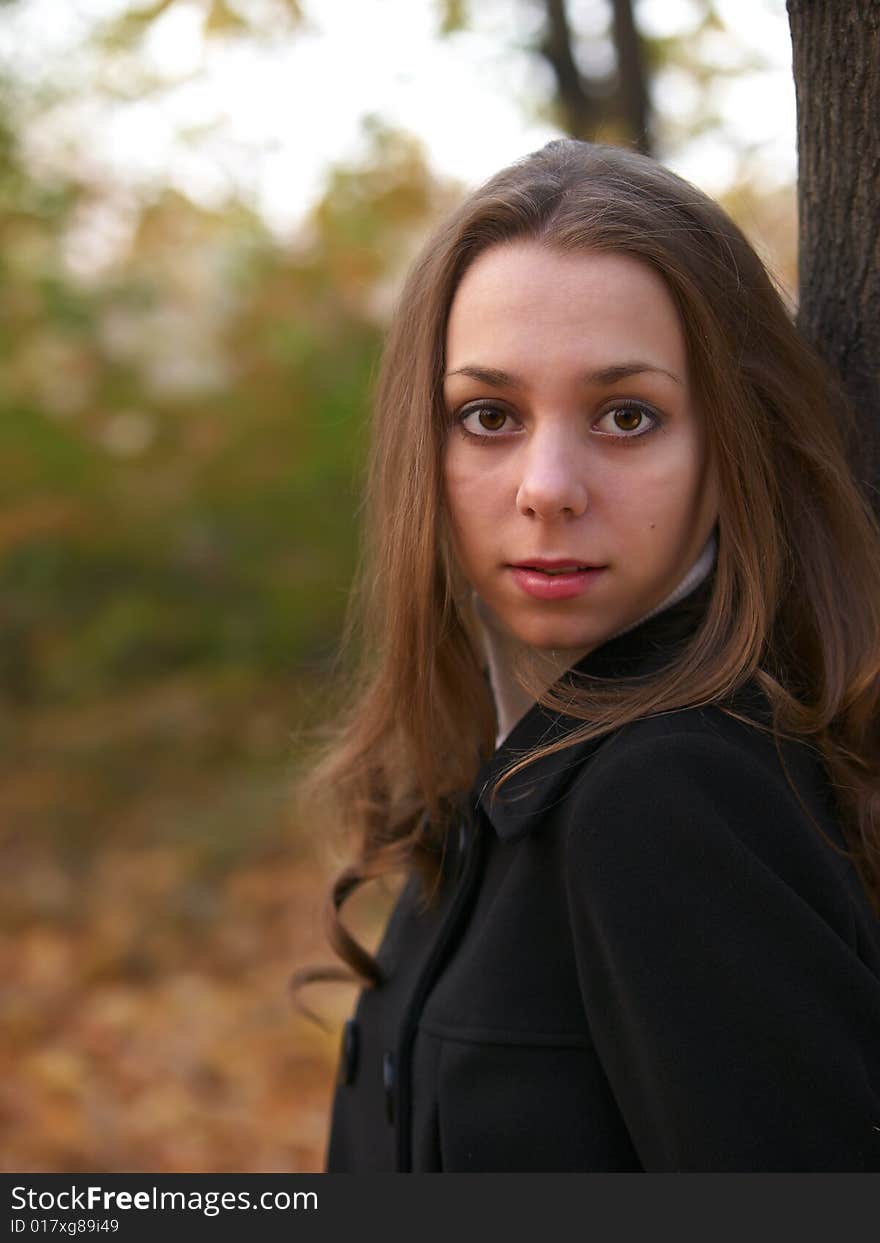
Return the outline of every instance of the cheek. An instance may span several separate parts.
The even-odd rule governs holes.
[[[454,526],[462,537],[471,538],[478,535],[483,526],[483,521],[497,516],[509,498],[509,487],[502,471],[497,468],[492,469],[490,464],[483,465],[475,458],[473,453],[457,453],[453,445],[448,449],[444,459],[444,491],[447,508]]]
[[[638,528],[668,526],[678,527],[682,523],[690,520],[704,488],[700,457],[690,440],[669,445],[663,454],[647,455],[631,469],[610,474],[605,478],[602,496],[610,517],[617,516],[624,523]]]

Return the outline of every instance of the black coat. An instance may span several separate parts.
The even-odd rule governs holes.
[[[710,705],[645,719],[529,767],[508,787],[521,797],[490,806],[486,785],[512,757],[573,724],[535,705],[481,770],[465,808],[458,845],[445,851],[439,901],[424,909],[411,876],[393,911],[378,954],[387,981],[363,992],[345,1029],[327,1158],[327,1171],[880,1171],[880,928],[851,863],[824,841],[787,783],[771,738]],[[697,622],[708,595],[708,581],[683,601],[594,650],[575,668],[604,676],[652,670],[669,660]],[[810,748],[786,741],[782,754],[806,807],[829,837],[843,845],[823,767]],[[751,683],[731,705],[767,721],[767,703]]]

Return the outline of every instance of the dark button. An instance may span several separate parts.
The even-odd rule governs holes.
[[[350,1084],[354,1081],[357,1067],[358,1047],[358,1027],[355,1020],[350,1019],[345,1022],[342,1033],[338,1078],[340,1083]]]
[[[389,1124],[394,1122],[394,1093],[395,1081],[394,1058],[392,1052],[384,1051],[382,1062],[382,1075],[385,1092],[386,1116]]]

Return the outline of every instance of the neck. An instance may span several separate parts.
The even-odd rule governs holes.
[[[590,648],[529,649],[504,628],[496,616],[479,596],[475,596],[476,613],[479,619],[488,671],[498,722],[497,747],[504,740],[517,722],[536,702],[514,676],[513,670],[518,658],[528,651],[531,663],[541,680],[544,690],[589,652]],[[716,538],[713,530],[696,560],[678,584],[662,601],[635,620],[606,637],[603,642],[609,641],[676,603],[696,588],[711,571],[716,555]]]

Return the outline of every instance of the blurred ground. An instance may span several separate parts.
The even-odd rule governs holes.
[[[178,678],[152,687],[137,699],[4,718],[0,802],[3,858],[0,898],[5,915],[0,950],[2,1032],[0,1089],[1,1167],[15,1171],[308,1172],[321,1170],[339,1028],[355,997],[349,985],[316,985],[306,998],[333,1026],[327,1033],[294,1010],[286,986],[295,965],[333,960],[323,944],[317,915],[330,868],[320,841],[293,832],[290,816],[291,765],[285,757],[288,696],[281,691],[234,711],[200,696],[198,685]],[[240,746],[232,762],[217,764],[217,750],[231,752],[245,720],[243,739],[260,758]]]

